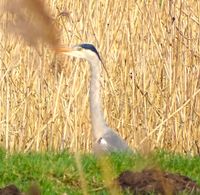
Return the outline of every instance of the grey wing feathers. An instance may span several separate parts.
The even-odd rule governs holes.
[[[128,146],[126,142],[116,133],[110,129],[111,130],[102,135],[102,137],[98,139],[96,143],[94,144],[94,148],[93,148],[95,153],[97,154],[113,152],[128,152],[132,150],[128,147]]]
[[[102,138],[106,141],[108,150],[111,151],[125,151],[129,150],[129,148],[126,142],[119,136],[118,135],[118,134],[113,131],[111,131],[107,133],[102,136]]]

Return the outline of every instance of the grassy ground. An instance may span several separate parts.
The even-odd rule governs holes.
[[[78,155],[70,154],[66,152],[56,153],[46,152],[48,153],[28,153],[24,154],[20,153],[11,155],[1,150],[0,155],[0,173],[1,177],[0,182],[0,186],[4,186],[12,183],[18,186],[21,190],[26,191],[31,184],[35,183],[40,186],[43,194],[82,194],[86,193],[93,194],[108,194],[108,190],[106,188],[106,180],[111,182],[115,178],[123,171],[128,169],[138,171],[146,167],[150,167],[154,166],[166,170],[186,175],[200,183],[200,159],[197,157],[184,156],[180,155],[175,155],[163,152],[157,152],[148,157],[143,157],[136,155],[113,154],[108,158],[99,160],[90,154]],[[105,162],[110,165],[105,166]],[[102,164],[103,166],[104,171],[102,171]]]

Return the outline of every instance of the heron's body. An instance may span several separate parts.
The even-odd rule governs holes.
[[[69,48],[62,47],[58,50],[72,56],[81,58],[85,59],[89,62],[90,66],[91,73],[90,88],[90,108],[92,127],[94,139],[94,143],[93,147],[94,153],[98,153],[117,152],[129,151],[130,150],[128,146],[124,140],[114,131],[110,128],[107,125],[104,118],[101,106],[100,80],[101,68],[101,60],[99,55],[96,49],[93,45],[89,44],[82,44]]]
[[[130,151],[129,147],[128,146],[124,140],[115,132],[111,129],[108,128],[108,131],[106,133],[102,134],[102,136],[94,142],[93,149],[96,154],[98,154],[110,152],[121,152],[125,151],[126,152]]]

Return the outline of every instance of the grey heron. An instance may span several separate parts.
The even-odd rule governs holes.
[[[70,47],[61,46],[56,49],[57,51],[65,54],[71,56],[84,59],[88,61],[90,65],[91,74],[90,87],[90,108],[92,127],[93,136],[94,136],[93,150],[95,154],[114,152],[116,152],[131,151],[126,142],[113,130],[106,124],[103,113],[101,109],[100,80],[100,76],[102,68],[101,64],[102,62],[99,54],[97,50],[92,44],[88,44],[84,43],[85,44],[81,44]]]

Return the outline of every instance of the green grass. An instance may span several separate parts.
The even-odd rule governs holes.
[[[4,151],[0,149],[0,187],[10,184],[14,184],[23,191],[27,191],[30,185],[34,183],[38,184],[41,188],[43,194],[61,194],[65,193],[70,194],[82,194],[82,189],[80,179],[80,174],[78,170],[75,155],[66,152],[56,153],[49,152],[47,153],[28,153],[24,154],[22,153],[8,154]],[[186,175],[200,183],[200,158],[180,155],[175,155],[164,152],[157,152],[147,157],[141,157],[140,155],[120,154],[114,154],[107,157],[105,162],[110,162],[112,169],[112,174],[110,180],[118,176],[123,171],[129,169],[138,171],[146,167],[150,167],[155,166],[168,171],[179,173]],[[91,154],[87,154],[79,156],[87,187],[88,194],[108,194],[103,182],[101,171],[102,169],[102,162]]]

